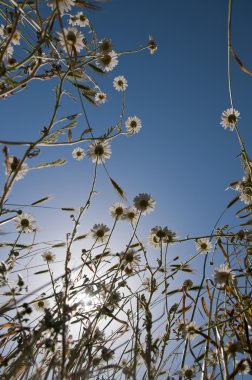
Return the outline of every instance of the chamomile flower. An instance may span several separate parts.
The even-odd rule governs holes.
[[[160,245],[164,244],[171,243],[175,240],[177,236],[175,232],[173,232],[166,227],[163,228],[159,226],[155,226],[157,227],[152,228],[149,237],[149,241],[150,245],[156,248],[160,247]]]
[[[72,153],[73,158],[79,161],[80,160],[81,160],[85,157],[85,153],[84,149],[83,149],[79,147],[78,147],[74,149]]]
[[[19,231],[25,233],[29,233],[34,231],[35,229],[34,225],[35,221],[34,217],[31,215],[27,213],[22,213],[22,214],[17,216],[15,220],[16,228]]]
[[[34,308],[38,311],[44,311],[44,310],[49,308],[50,306],[50,304],[48,300],[46,299],[41,299],[37,300],[34,304]]]
[[[231,132],[232,132],[237,124],[239,115],[240,115],[240,112],[234,109],[234,108],[230,108],[222,112],[221,119],[221,126],[225,129],[229,128]]]
[[[198,327],[196,323],[192,321],[192,322],[185,324],[183,331],[182,329],[182,334],[183,338],[187,339],[192,340],[196,337],[197,333]]]
[[[104,104],[106,101],[107,95],[105,93],[101,92],[97,92],[95,95],[95,102],[99,104]]]
[[[156,203],[152,197],[148,194],[144,193],[140,193],[139,195],[135,197],[133,201],[136,208],[139,211],[144,215],[153,211]]]
[[[27,173],[29,169],[28,164],[27,165],[24,161],[21,165],[17,173],[16,172],[20,163],[20,161],[17,157],[13,156],[9,156],[5,163],[5,174],[8,176],[14,174],[12,173],[16,173],[15,180],[19,180],[24,178],[25,174]]]
[[[120,253],[120,257],[121,269],[125,271],[128,274],[132,274],[134,270],[136,270],[138,267],[141,260],[141,257],[138,252],[133,249],[129,249],[128,251]]]
[[[81,11],[76,14],[76,25],[81,26],[79,27],[84,27],[89,25],[89,21],[87,17],[84,15],[82,11]]]
[[[98,49],[101,54],[105,54],[111,51],[112,51],[112,41],[109,39],[105,38],[101,40],[98,45]]]
[[[47,262],[48,263],[54,262],[56,258],[56,255],[54,254],[50,251],[46,251],[41,255],[43,259],[43,260]]]
[[[131,223],[136,222],[138,220],[139,216],[139,211],[134,207],[129,207],[124,209],[123,220],[125,220]]]
[[[196,244],[196,250],[200,253],[206,253],[211,251],[213,247],[213,245],[208,238],[200,238],[202,239],[197,239]]]
[[[96,61],[96,63],[97,67],[106,72],[111,71],[115,68],[114,67],[118,64],[118,56],[113,50],[109,52],[100,56]]]
[[[121,203],[114,203],[110,208],[109,210],[112,217],[118,219],[122,219],[124,214],[125,206]]]
[[[74,49],[78,52],[80,52],[84,47],[84,38],[83,34],[80,31],[73,27],[66,28],[64,28],[64,36],[63,33],[58,32],[60,45],[61,45],[64,51],[67,52],[71,53],[73,48]]]
[[[125,91],[128,85],[128,83],[124,76],[119,76],[114,78],[113,83],[114,88],[118,91]]]
[[[195,367],[191,366],[186,366],[186,365],[181,369],[180,374],[180,375],[186,379],[193,379],[191,378],[195,377],[196,372]]]
[[[238,341],[228,341],[224,348],[224,350],[228,356],[229,357],[234,357],[238,352],[242,353],[243,351],[241,343]]]
[[[227,264],[221,264],[219,268],[215,268],[214,273],[214,282],[218,285],[223,286],[229,283],[229,281],[233,279],[234,277],[232,270]]]
[[[105,225],[103,224],[95,224],[91,230],[92,236],[97,242],[101,242],[101,243],[107,240],[107,237],[108,239],[110,229]]]
[[[90,145],[87,152],[88,155],[91,159],[93,163],[101,164],[111,157],[111,148],[109,143],[107,142],[95,141],[90,144]]]
[[[246,375],[247,374],[251,374],[251,367],[249,363],[249,359],[244,359],[240,361],[235,361],[235,364],[236,368],[239,368],[239,373]]]
[[[62,14],[66,12],[70,11],[71,7],[75,5],[75,0],[48,0],[48,4],[52,9],[56,9],[57,7],[57,3],[59,9]]]
[[[141,120],[136,116],[132,117],[128,117],[128,119],[126,121],[126,130],[128,134],[134,134],[139,132],[142,127]]]
[[[73,15],[70,15],[69,21],[68,21],[70,25],[74,26],[77,25],[77,17]]]

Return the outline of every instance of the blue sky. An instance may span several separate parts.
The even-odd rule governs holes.
[[[240,161],[237,157],[240,150],[235,134],[220,127],[220,113],[230,106],[228,94],[227,71],[227,1],[179,0],[133,1],[114,0],[108,3],[101,3],[102,10],[87,13],[100,38],[106,37],[111,38],[116,51],[138,48],[146,44],[150,33],[159,45],[156,54],[150,55],[148,51],[121,56],[117,67],[108,75],[100,79],[101,89],[108,94],[108,103],[95,108],[86,103],[89,121],[96,130],[103,130],[117,122],[120,112],[121,97],[113,88],[112,83],[115,76],[124,75],[128,81],[125,117],[136,115],[141,118],[143,127],[140,133],[131,137],[122,137],[112,142],[112,158],[106,163],[110,174],[126,192],[129,203],[140,192],[150,193],[158,203],[155,212],[146,217],[140,227],[141,234],[146,237],[150,228],[156,225],[167,226],[183,237],[186,233],[195,236],[209,233],[224,208],[235,195],[231,190],[224,192],[229,183],[242,177]],[[30,164],[48,161],[62,157],[70,162],[62,168],[31,171],[23,181],[16,182],[10,201],[25,203],[50,195],[55,197],[47,206],[81,206],[89,189],[93,166],[87,157],[83,162],[75,162],[71,157],[72,147],[62,148],[42,148],[40,156]],[[33,81],[24,91],[1,102],[0,107],[2,117],[1,134],[3,139],[24,140],[28,138],[37,139],[39,132],[50,120],[54,95],[52,89],[56,83],[52,81],[40,82]],[[250,19],[252,3],[248,0],[243,2],[233,1],[233,47],[246,66],[250,66],[252,51],[247,42],[252,30]],[[246,141],[251,141],[250,118],[252,79],[238,68],[237,64],[232,60],[233,91],[235,107],[241,111],[240,130]],[[119,200],[101,167],[99,167],[98,193],[89,215],[82,228],[86,231],[95,223],[103,222],[112,224],[108,209],[112,203]],[[64,215],[58,220],[59,214],[54,211],[28,210],[40,220],[42,237],[61,237],[70,227],[69,215]],[[62,103],[61,113],[65,115],[82,111],[80,105],[72,102],[66,97]],[[223,223],[238,224],[238,220],[233,217],[233,209],[227,213]],[[10,147],[10,154],[20,151]],[[81,117],[80,128],[86,124]],[[53,226],[48,228],[48,217]],[[119,241],[124,233],[118,232]]]

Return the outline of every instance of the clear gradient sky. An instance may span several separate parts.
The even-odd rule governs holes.
[[[231,190],[224,192],[229,183],[243,177],[239,157],[240,150],[235,134],[220,127],[221,112],[230,107],[227,77],[227,16],[228,0],[210,0],[115,0],[108,3],[101,3],[102,10],[87,13],[100,38],[111,37],[116,51],[138,48],[146,44],[150,33],[158,45],[158,51],[150,56],[149,51],[121,56],[117,67],[100,81],[102,90],[108,94],[108,103],[95,108],[88,104],[86,106],[90,124],[98,131],[115,124],[119,118],[121,97],[113,88],[112,84],[114,76],[123,75],[129,80],[126,95],[126,117],[135,115],[141,118],[143,127],[140,133],[131,137],[122,137],[112,142],[112,156],[107,165],[111,177],[117,181],[124,190],[130,203],[136,194],[143,192],[151,193],[157,203],[155,212],[146,217],[140,228],[144,240],[150,229],[156,225],[167,226],[183,237],[186,233],[194,236],[210,233],[221,212],[236,194]],[[73,161],[71,154],[73,148],[48,148],[41,149],[41,154],[32,164],[64,157],[70,162],[62,168],[31,171],[23,181],[16,182],[14,190],[9,199],[12,203],[27,203],[49,195],[55,196],[47,205],[63,207],[80,207],[89,189],[93,165],[87,157],[82,162]],[[2,139],[24,140],[37,138],[41,129],[47,124],[51,117],[53,102],[53,81],[39,82],[34,81],[22,92],[1,102],[0,106]],[[252,52],[250,38],[252,31],[252,2],[248,0],[233,0],[233,47],[245,65],[252,70]],[[236,63],[232,60],[234,106],[241,112],[240,129],[250,153],[251,121],[252,78],[241,71]],[[102,222],[113,225],[108,209],[112,203],[119,200],[100,166],[95,205],[82,227],[82,231],[88,231],[94,223]],[[43,239],[62,239],[70,224],[68,215],[59,216],[55,211],[26,209],[38,218]],[[64,115],[82,111],[80,105],[65,98],[62,107]],[[233,217],[235,208],[226,214],[223,223],[238,224],[238,220]],[[18,154],[19,149],[10,148],[10,154]],[[119,244],[124,238],[121,231],[118,236]],[[193,252],[186,252],[187,259]],[[4,177],[4,167],[1,171]]]

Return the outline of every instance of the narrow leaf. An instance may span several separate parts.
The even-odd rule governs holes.
[[[35,166],[31,169],[39,169],[47,167],[54,167],[61,166],[67,163],[68,162],[64,159],[58,159],[58,160],[46,163],[43,163]]]
[[[120,198],[121,196],[124,200],[126,196],[124,192],[118,184],[110,177],[109,177],[112,184],[112,185],[116,191],[120,196]]]

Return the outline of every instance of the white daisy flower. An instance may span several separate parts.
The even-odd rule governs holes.
[[[48,4],[52,9],[56,9],[57,7],[57,2],[60,12],[60,13],[64,14],[63,13],[70,11],[71,7],[75,5],[75,0],[48,0]]]
[[[128,117],[128,119],[126,121],[126,129],[127,133],[132,134],[138,133],[142,127],[141,120],[136,116],[132,117]]]
[[[111,71],[115,68],[114,67],[118,64],[118,56],[113,50],[99,57],[96,61],[96,63],[97,67],[106,72]]]
[[[56,258],[56,255],[54,254],[50,251],[46,251],[41,255],[43,259],[43,260],[47,262],[48,263],[54,262]]]
[[[196,372],[195,367],[191,366],[186,366],[186,365],[181,369],[180,374],[182,376],[186,379],[193,379],[191,378],[195,377]]]
[[[239,115],[240,115],[240,112],[234,109],[234,108],[230,108],[222,112],[221,119],[221,126],[225,129],[229,128],[231,132],[232,132],[237,124]]]
[[[21,232],[25,233],[29,233],[34,231],[35,229],[34,225],[35,221],[34,217],[31,215],[27,213],[21,213],[23,214],[19,215],[15,218],[16,229]]]
[[[2,46],[0,47],[0,51],[1,53],[4,48],[5,51],[3,57],[3,59],[6,63],[6,61],[10,61],[9,60],[12,56],[14,52],[14,48],[10,45],[9,44],[6,50],[4,46]]]
[[[149,237],[149,241],[150,245],[156,248],[159,248],[162,243],[165,244],[172,243],[177,237],[177,236],[175,232],[173,232],[166,227],[163,228],[159,226],[155,226],[157,227],[152,228]]]
[[[149,41],[147,46],[151,54],[154,54],[158,47],[155,42],[152,36],[149,36]]]
[[[229,357],[234,357],[238,352],[242,353],[243,351],[241,343],[238,341],[228,341],[224,348],[224,350],[228,356]]]
[[[17,157],[13,156],[9,156],[6,162],[5,163],[5,174],[8,176],[16,172],[17,169],[20,162],[20,161]],[[19,169],[17,174],[16,175],[15,180],[19,180],[24,178],[25,175],[29,170],[28,164],[24,163],[22,163],[20,168]]]
[[[119,76],[114,78],[113,83],[114,88],[118,91],[125,91],[128,86],[128,83],[124,76]]]
[[[251,367],[249,363],[249,360],[247,359],[242,359],[241,361],[237,361],[236,359],[235,364],[235,368],[239,368],[239,373],[246,374],[250,374],[251,372]]]
[[[226,264],[221,264],[219,268],[215,268],[214,272],[214,282],[218,285],[223,286],[227,284],[228,282],[234,278],[234,276],[232,272],[232,269]]]
[[[98,92],[97,94],[96,92],[95,99],[96,103],[100,104],[104,104],[106,101],[107,96],[106,94],[102,92]]]
[[[88,151],[87,153],[91,159],[93,163],[102,164],[106,160],[110,158],[111,154],[111,148],[109,143],[105,142],[102,142],[96,141],[92,143],[91,143],[88,149]]]
[[[102,224],[95,224],[91,230],[92,236],[97,242],[101,242],[101,243],[105,241],[109,236],[109,232],[110,230],[106,225]]]
[[[208,238],[200,238],[202,239],[197,239],[196,244],[196,250],[200,253],[206,253],[211,251],[213,247],[213,245]]]
[[[73,46],[77,52],[79,52],[83,49],[85,45],[83,41],[84,41],[84,37],[82,33],[80,31],[73,27],[66,28],[64,28],[64,34],[63,33],[57,32],[59,36],[60,43],[64,51],[67,52],[69,49],[69,53],[73,52],[72,51]],[[65,38],[64,40],[64,37],[65,34]],[[65,41],[66,38],[66,44]]]
[[[77,13],[76,16],[77,22],[76,20],[76,25],[79,25],[80,27],[84,27],[89,25],[89,21],[87,17],[84,15],[82,11],[81,11]]]
[[[17,30],[16,29],[12,37],[11,42],[12,43],[14,44],[12,45],[20,45],[21,32]]]
[[[98,48],[99,52],[103,54],[107,53],[111,51],[112,51],[112,41],[109,39],[108,39],[105,38],[100,41],[99,40]]]
[[[112,217],[118,219],[122,219],[124,214],[125,207],[124,204],[120,203],[114,203],[110,208],[109,210]]]
[[[141,212],[141,214],[145,215],[150,212],[153,211],[156,203],[150,195],[145,193],[142,193],[140,194],[134,198],[133,203],[134,201],[134,206],[135,206],[137,210]]]
[[[134,207],[129,207],[124,209],[123,220],[125,220],[132,223],[137,221],[139,217],[139,211]]]
[[[83,149],[79,147],[78,147],[74,149],[72,153],[73,158],[77,160],[81,160],[85,157],[85,153],[84,149]]]
[[[50,306],[50,304],[48,300],[46,299],[40,299],[38,300],[33,304],[35,309],[38,311],[44,311],[44,310],[49,308]]]
[[[192,321],[193,322],[190,322],[184,326],[184,330],[182,332],[182,336],[186,339],[192,340],[196,337],[197,333],[198,327],[196,323]]]
[[[127,274],[131,274],[135,269],[137,269],[141,260],[141,257],[139,253],[133,249],[129,249],[128,251],[120,253],[120,257],[121,269],[125,271]]]
[[[77,25],[77,17],[73,15],[70,15],[69,21],[68,21],[70,25],[74,26]]]

